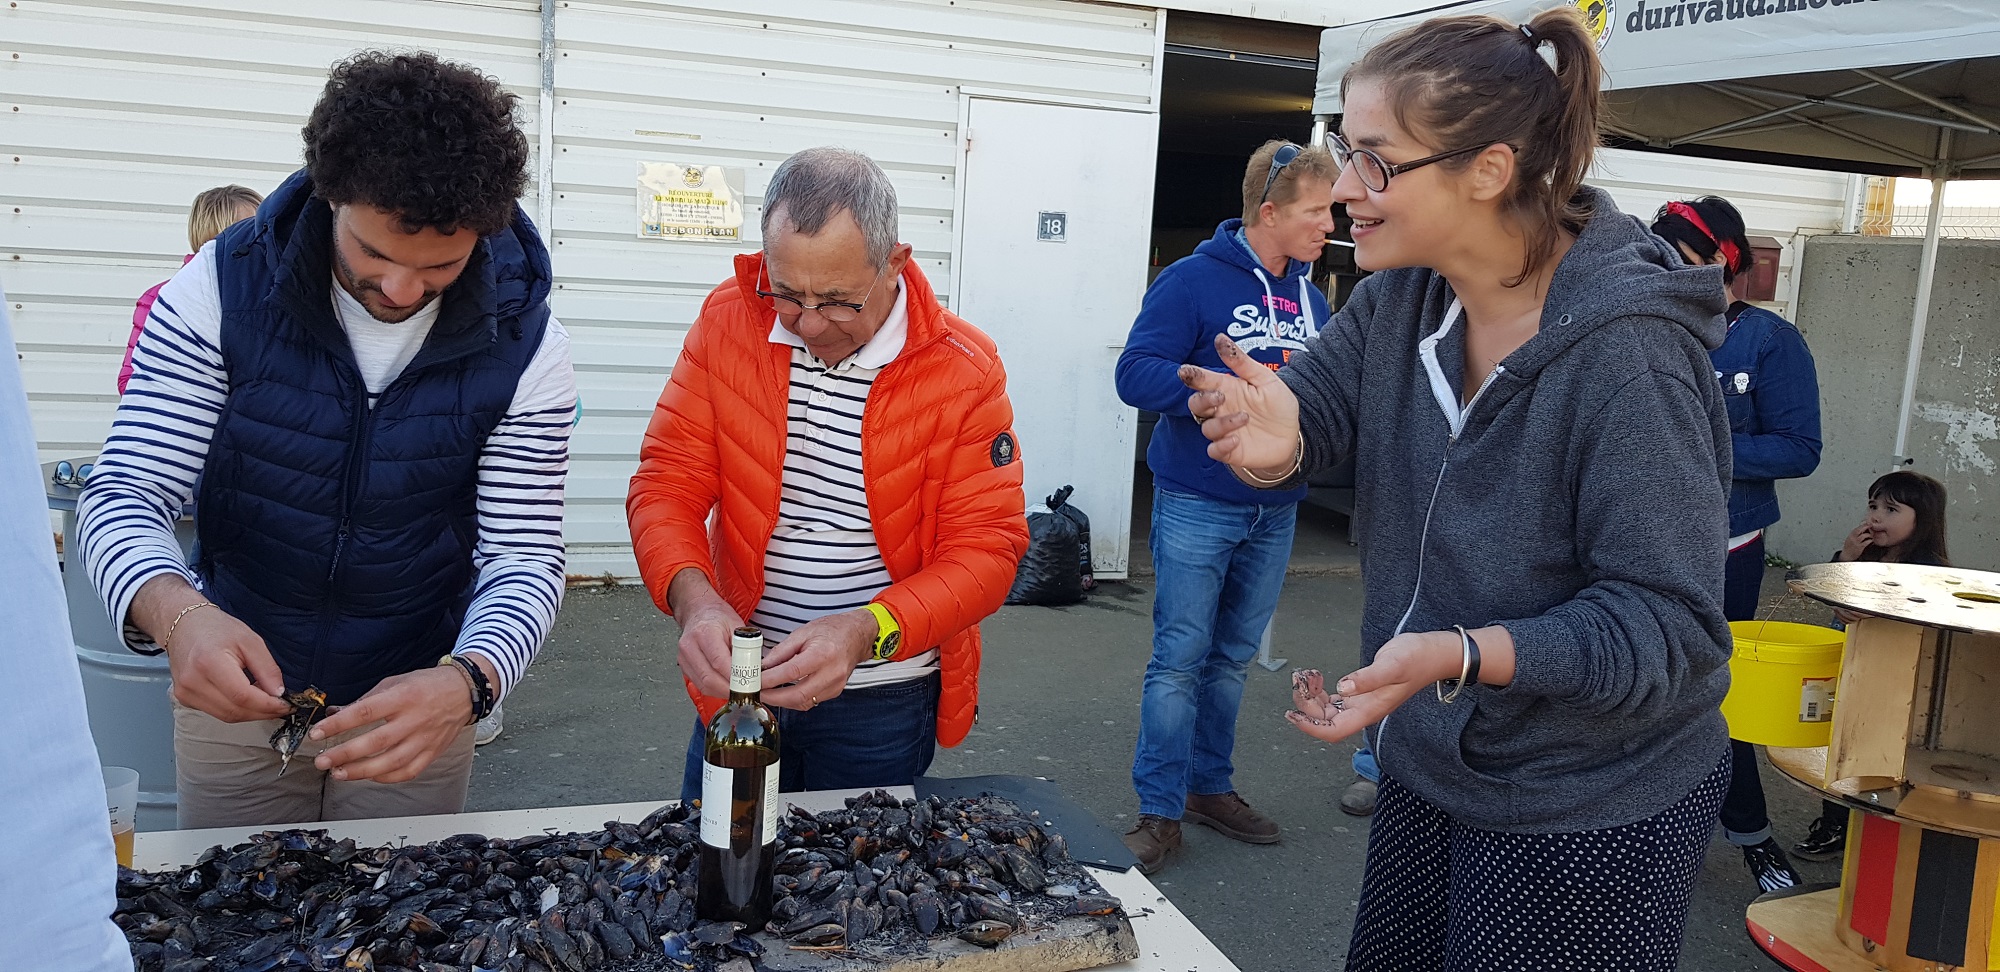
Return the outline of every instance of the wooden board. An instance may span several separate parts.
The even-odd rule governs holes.
[[[1937,829],[1968,836],[1989,839],[2000,838],[2000,804],[1988,799],[1971,799],[1926,786],[1919,786],[1907,793],[1896,809],[1897,815]]]
[[[1933,788],[1950,793],[1964,793],[1977,800],[2000,803],[2000,757],[1971,752],[1941,749],[1927,750],[1912,746],[1906,754],[1906,778],[1911,784]]]
[[[1791,591],[1836,607],[1933,628],[1944,628],[1978,634],[2000,635],[2000,574],[1959,568],[1924,567],[1916,565],[1854,562],[1807,565],[1787,580]]]
[[[1858,777],[1884,777],[1899,780],[1905,778],[1905,758],[1920,660],[1926,641],[1934,636],[1924,627],[1871,616],[1850,626],[1840,677],[1825,779],[1827,784]]]
[[[1883,967],[1848,949],[1834,936],[1839,892],[1835,888],[1785,897],[1765,897],[1751,904],[1746,911],[1746,927],[1756,945],[1782,966],[1795,972],[1882,972]]]
[[[826,952],[792,949],[766,935],[758,936],[767,948],[761,966],[770,972],[1075,972],[1137,959],[1139,951],[1131,924],[1122,915],[1099,918],[1068,919],[1052,927],[1016,934],[992,949],[949,938],[931,943],[926,954],[885,954],[866,951]]]
[[[1121,931],[1107,932],[1099,919],[1073,919],[1058,923],[1056,940],[1024,933],[1011,948],[985,949],[952,939],[926,959],[904,956],[892,965],[843,958],[835,953],[801,953],[767,943],[766,968],[801,972],[1058,972],[1103,966],[1102,972],[1237,972],[1236,967],[1142,874],[1092,869],[1092,876],[1126,905]],[[285,825],[317,828],[370,845],[430,841],[461,833],[498,835],[597,830],[610,820],[638,821],[666,801],[645,802]],[[134,864],[141,869],[158,870],[188,864],[209,846],[241,843],[266,826],[141,833],[135,836]],[[815,810],[834,808],[859,790],[784,794],[786,802]],[[821,960],[815,965],[774,964],[809,957]],[[911,787],[888,788],[897,797],[912,797]]]
[[[1766,754],[1773,767],[1783,775],[1804,787],[1834,801],[1879,812],[1892,812],[1901,796],[1898,781],[1889,778],[1859,777],[1845,779],[1830,783],[1826,782],[1827,747],[1798,748],[1766,747]]]
[[[1901,787],[1888,780],[1849,779],[1830,785],[1825,784],[1826,748],[1772,748],[1765,750],[1774,769],[1791,780],[1834,801],[1865,812],[1887,814],[1915,821],[1932,828],[1977,838],[2000,839],[2000,802],[1983,794],[1971,799],[1930,786]]]

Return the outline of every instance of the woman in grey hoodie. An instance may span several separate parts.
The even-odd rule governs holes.
[[[1486,16],[1435,19],[1377,45],[1347,75],[1335,194],[1353,219],[1358,264],[1374,272],[1291,365],[1274,374],[1218,338],[1230,375],[1183,368],[1212,455],[1251,484],[1281,489],[1351,454],[1356,461],[1357,525],[1364,556],[1363,668],[1340,679],[1330,696],[1314,675],[1302,678],[1293,724],[1328,742],[1365,732],[1385,771],[1347,970],[1532,968],[1663,970],[1675,968],[1689,901],[1730,771],[1726,728],[1717,708],[1728,687],[1722,569],[1731,460],[1728,420],[1707,354],[1725,337],[1720,269],[1688,266],[1601,192],[1580,185],[1597,143],[1601,72],[1592,35],[1568,5],[1517,26]]]

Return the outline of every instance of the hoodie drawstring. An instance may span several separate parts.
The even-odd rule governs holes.
[[[1269,279],[1261,268],[1253,268],[1253,272],[1262,284],[1266,297],[1264,308],[1265,315],[1269,318],[1271,327],[1271,336],[1275,337],[1278,333],[1277,326],[1277,310]]]
[[[1300,296],[1300,320],[1304,325],[1308,336],[1317,334],[1317,322],[1311,310],[1309,274],[1301,274],[1299,282]],[[1270,321],[1272,337],[1277,336],[1279,332],[1275,299],[1269,279],[1261,268],[1253,268],[1253,272],[1263,286],[1266,297],[1265,311]]]

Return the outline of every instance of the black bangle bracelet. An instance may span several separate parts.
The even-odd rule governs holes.
[[[494,690],[483,669],[469,657],[461,654],[452,654],[451,659],[471,680],[473,687],[472,723],[490,715],[496,704]]]
[[[1464,679],[1465,683],[1475,685],[1479,683],[1479,676],[1481,668],[1481,651],[1478,644],[1469,631],[1462,630],[1467,644],[1469,659]]]

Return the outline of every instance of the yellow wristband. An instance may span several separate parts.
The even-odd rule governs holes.
[[[876,617],[878,624],[878,631],[871,655],[874,660],[889,660],[895,653],[901,643],[901,630],[893,615],[885,606],[877,602],[869,602],[864,608]]]

